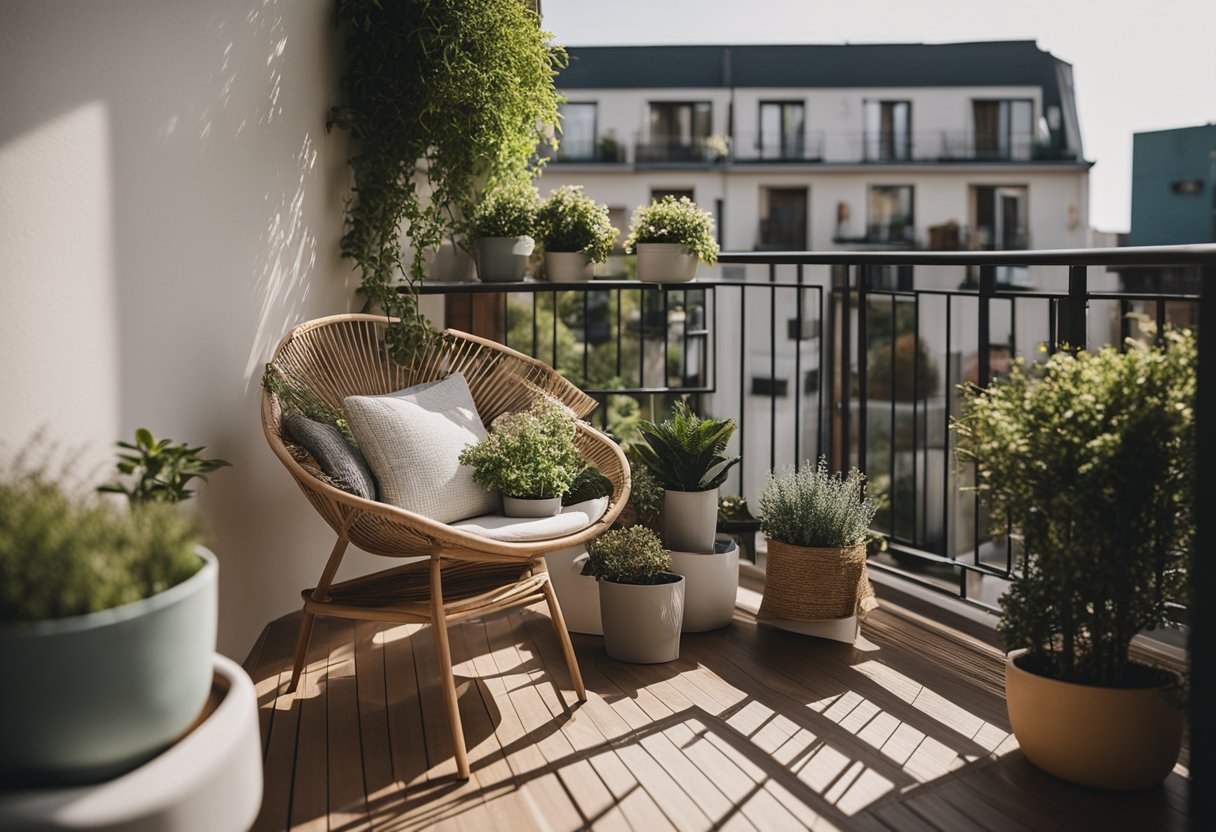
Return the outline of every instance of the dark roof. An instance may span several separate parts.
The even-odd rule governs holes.
[[[1059,60],[1030,41],[994,41],[946,44],[744,45],[700,45],[569,47],[570,66],[561,72],[556,83],[560,89],[707,87],[889,87],[1031,85],[1056,87],[1055,74]]]

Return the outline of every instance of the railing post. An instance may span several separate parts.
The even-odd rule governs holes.
[[[1065,311],[1065,340],[1069,351],[1074,353],[1084,351],[1087,347],[1087,267],[1082,265],[1069,266],[1069,279],[1067,307]]]
[[[858,467],[864,474],[867,464],[868,418],[868,297],[869,267],[863,264],[857,266],[858,284],[858,323],[857,352],[859,385],[858,394]]]
[[[991,342],[990,303],[995,291],[995,266],[985,265],[980,267],[978,302],[978,338],[977,355],[978,361],[977,382],[980,387],[987,387],[991,379]]]
[[[1216,718],[1211,706],[1216,699],[1216,565],[1210,555],[1216,545],[1216,525],[1210,518],[1216,515],[1216,479],[1209,474],[1216,469],[1216,436],[1210,424],[1216,411],[1216,265],[1206,265],[1200,271],[1199,327],[1196,416],[1197,450],[1196,469],[1197,473],[1195,512],[1196,534],[1193,558],[1193,603],[1189,636],[1190,685],[1190,823],[1193,830],[1216,828]]]

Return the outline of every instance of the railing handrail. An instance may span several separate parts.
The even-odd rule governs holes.
[[[1117,266],[1216,265],[1216,244],[1188,244],[1181,245],[1047,250],[874,252],[866,251],[774,252],[722,252],[718,258],[720,263],[738,265],[758,264],[769,265],[977,265]]]

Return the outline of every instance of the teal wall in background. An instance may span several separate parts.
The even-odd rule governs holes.
[[[1133,150],[1132,209],[1131,231],[1128,238],[1128,245],[1156,245],[1216,242],[1216,123],[1200,126],[1134,134]],[[1180,193],[1179,188],[1192,188],[1193,192]]]

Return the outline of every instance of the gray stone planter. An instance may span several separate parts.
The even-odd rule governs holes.
[[[526,273],[529,259],[535,247],[534,239],[526,235],[518,237],[504,237],[482,238],[478,240],[478,274],[481,282],[515,282],[523,280]]]
[[[643,664],[668,662],[678,658],[684,604],[685,578],[670,573],[662,573],[669,582],[656,584],[628,584],[602,580],[598,581],[605,648],[609,656],[620,661]]]

